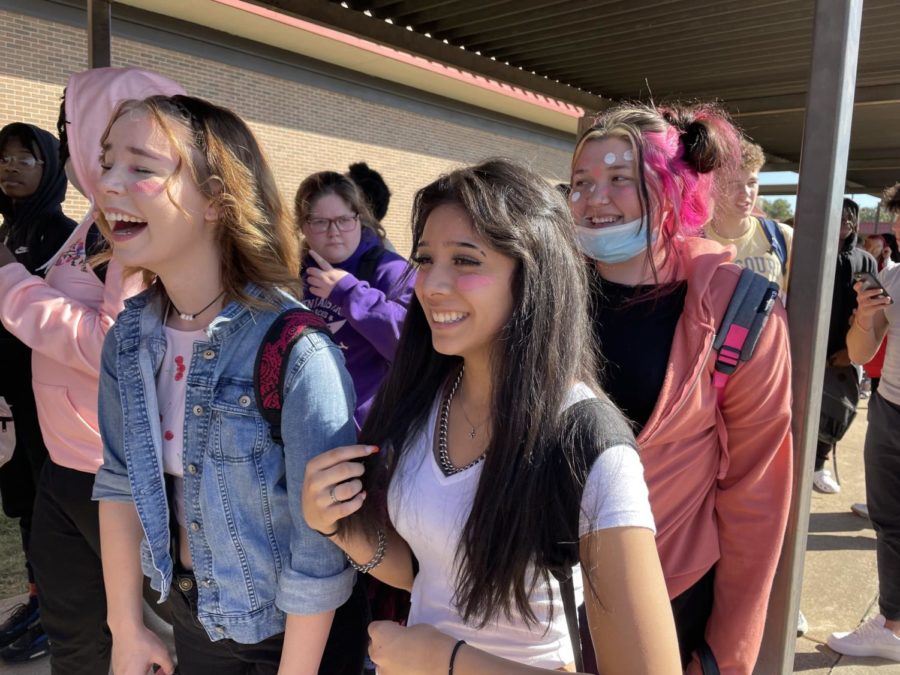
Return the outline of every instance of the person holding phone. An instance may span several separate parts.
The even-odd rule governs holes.
[[[861,284],[861,291],[870,291],[878,288],[880,292],[873,297],[881,299],[887,299],[891,305],[893,303],[893,299],[886,289],[881,283],[876,275],[870,272],[862,272],[854,275],[854,280],[857,284]],[[857,289],[855,284],[854,289]]]
[[[861,278],[855,285],[858,308],[846,338],[849,357],[856,363],[864,363],[874,355],[885,338],[889,336],[880,386],[870,399],[864,453],[866,495],[869,513],[876,535],[877,564],[879,584],[879,614],[850,632],[835,632],[828,638],[827,645],[839,653],[863,657],[876,657],[900,661],[900,577],[896,574],[900,566],[900,436],[896,432],[900,424],[900,306],[893,302],[891,296],[900,297],[900,267],[882,270],[875,286],[868,283],[868,278]],[[886,192],[883,207],[898,217],[893,225],[894,234],[900,234],[900,182]]]
[[[841,487],[831,472],[824,467],[834,446],[842,439],[854,417],[860,394],[859,388],[860,372],[848,355],[846,340],[847,330],[856,308],[855,275],[866,272],[874,274],[877,268],[875,259],[862,248],[856,245],[859,207],[852,199],[844,198],[842,209],[839,248],[834,280],[832,306],[827,345],[827,363],[823,386],[823,397],[819,436],[814,469],[813,486],[816,491],[827,494],[839,494]]]

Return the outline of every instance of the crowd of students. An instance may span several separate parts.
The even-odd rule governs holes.
[[[367,653],[379,673],[524,673],[549,669],[598,673],[751,673],[758,656],[768,599],[783,538],[791,489],[790,360],[784,307],[775,301],[747,363],[725,370],[716,339],[742,276],[739,262],[786,290],[791,230],[751,215],[761,155],[717,107],[620,104],[597,117],[575,146],[567,198],[526,166],[495,158],[439,176],[415,194],[410,261],[394,252],[380,224],[390,192],[365,165],[313,174],[299,183],[293,213],[281,199],[264,153],[246,124],[230,110],[191,96],[173,81],[138,69],[99,69],[71,76],[61,113],[59,154],[51,134],[22,124],[0,130],[0,184],[6,196],[0,253],[0,318],[17,353],[32,352],[33,373],[19,372],[11,394],[17,428],[32,391],[40,430],[24,411],[21,458],[3,468],[29,477],[17,507],[34,590],[12,644],[49,640],[53,675],[143,674],[362,673]],[[164,606],[174,634],[175,654],[143,623],[142,597]],[[62,216],[63,168],[92,206],[78,226]],[[868,295],[859,330],[885,332]],[[377,582],[411,593],[387,607]],[[872,502],[893,513],[884,492]],[[37,478],[44,443],[50,456]]]

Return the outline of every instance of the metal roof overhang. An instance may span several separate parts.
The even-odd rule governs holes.
[[[747,132],[767,150],[771,170],[798,170],[812,47],[814,0],[466,0],[355,0],[325,2],[310,0],[256,0],[254,4],[522,88],[590,110],[599,110],[619,99],[719,100]],[[865,0],[847,178],[848,190],[876,193],[900,179],[900,39],[900,4],[894,0]]]

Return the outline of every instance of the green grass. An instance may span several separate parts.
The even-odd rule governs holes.
[[[6,598],[24,593],[27,589],[27,581],[24,558],[22,550],[18,519],[10,519],[0,514],[0,598]]]

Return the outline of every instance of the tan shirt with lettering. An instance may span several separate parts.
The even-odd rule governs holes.
[[[734,263],[758,273],[779,285],[780,291],[782,296],[786,295],[789,282],[793,229],[789,226],[781,223],[777,223],[784,237],[787,247],[788,260],[783,275],[781,262],[768,240],[760,220],[755,219],[756,225],[752,227],[741,237],[734,239],[726,238],[719,235],[710,224],[705,225],[704,232],[706,237],[723,245],[730,245],[736,247],[737,253]]]

